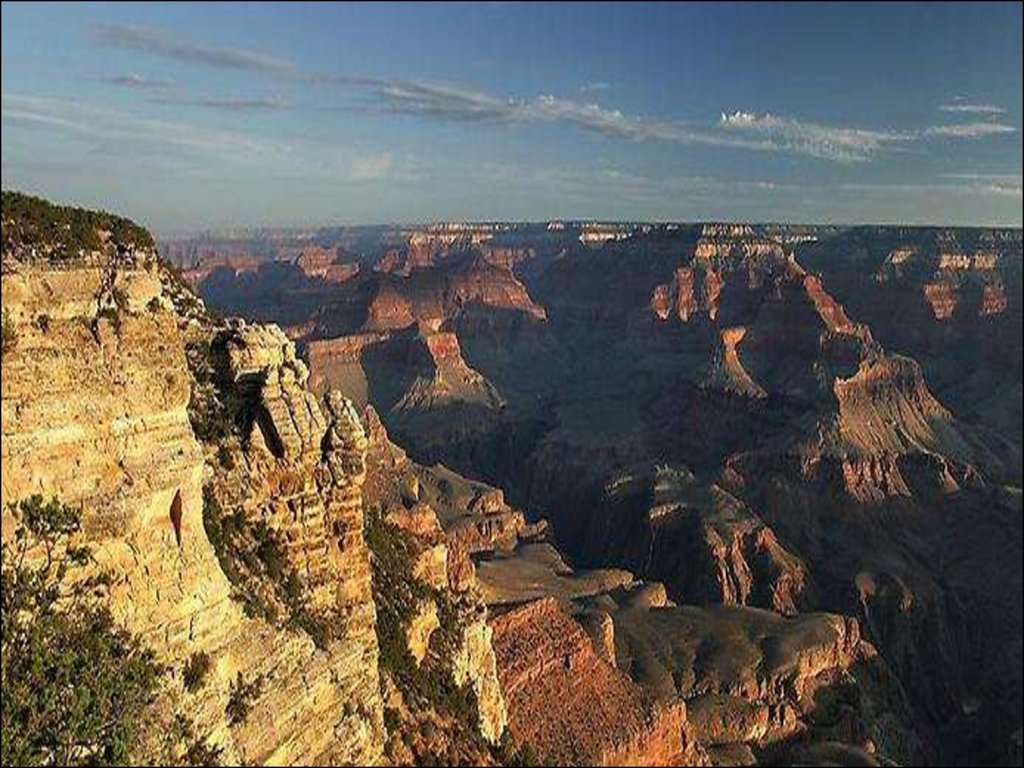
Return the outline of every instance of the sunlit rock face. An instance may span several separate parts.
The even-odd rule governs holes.
[[[161,301],[161,284],[154,270],[88,267],[60,270],[25,265],[3,276],[3,305],[18,327],[18,346],[3,361],[3,507],[37,493],[83,507],[85,536],[95,544],[100,564],[126,574],[115,583],[114,608],[131,626],[172,649],[186,646],[195,633],[221,635],[224,616],[229,615],[227,582],[216,574],[216,562],[202,525],[203,452],[190,427],[186,409],[190,395],[190,377],[175,317]],[[105,285],[117,285],[127,298],[117,314],[101,313]],[[5,536],[14,528],[4,523]]]
[[[499,673],[509,703],[511,731],[515,737],[531,747],[542,759],[564,764],[587,765],[707,765],[701,749],[693,742],[683,702],[661,706],[648,697],[641,688],[597,653],[583,629],[551,598],[512,611],[493,620]]]
[[[178,313],[156,265],[107,263],[58,269],[32,264],[4,264],[3,304],[18,326],[18,348],[3,357],[3,505],[7,516],[9,504],[33,494],[56,496],[83,509],[83,541],[91,546],[98,567],[114,576],[107,598],[115,619],[139,634],[176,675],[170,685],[181,691],[177,676],[190,656],[203,651],[213,660],[211,674],[200,692],[183,693],[194,725],[231,760],[279,764],[377,762],[382,751],[383,730],[376,669],[376,636],[362,523],[360,458],[366,447],[358,419],[349,418],[339,400],[329,401],[326,415],[310,392],[291,345],[273,328],[249,328],[240,332],[231,360],[238,381],[254,375],[260,378],[265,434],[251,441],[244,457],[250,494],[240,506],[247,514],[260,515],[287,532],[295,565],[303,570],[305,588],[340,617],[331,646],[321,651],[309,637],[246,617],[204,527],[204,505],[219,494],[206,457],[217,448],[197,440],[188,415],[194,380],[185,351],[186,337],[204,332]],[[245,723],[230,723],[225,714],[230,687],[238,675],[264,683]],[[281,455],[257,456],[269,442]],[[5,516],[4,536],[14,528]]]

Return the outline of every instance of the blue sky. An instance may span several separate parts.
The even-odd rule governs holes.
[[[123,212],[164,233],[206,228],[498,218],[542,220],[555,217],[1022,224],[1022,17],[1020,4],[564,4],[500,3],[450,4],[4,4],[2,8],[2,186]]]

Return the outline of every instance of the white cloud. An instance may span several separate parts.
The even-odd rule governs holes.
[[[273,96],[258,98],[211,98],[199,100],[197,104],[201,106],[228,111],[238,112],[255,111],[275,111],[288,109],[292,107],[292,102],[284,98]]]
[[[288,60],[253,51],[191,42],[181,37],[160,29],[113,23],[99,23],[91,26],[89,30],[91,37],[98,43],[106,46],[134,50],[179,61],[221,68],[256,71],[281,74],[292,74],[296,72],[295,64]]]
[[[977,191],[999,196],[1022,197],[1022,188],[1024,188],[1024,177],[1020,174],[990,174],[968,173],[958,173],[956,174],[947,174],[943,177],[952,180],[959,186],[963,186]]]
[[[950,102],[940,105],[939,110],[944,112],[989,115],[997,115],[1005,113],[1005,109],[991,104],[983,103],[975,103],[967,102],[959,99],[955,99]]]
[[[445,121],[485,121],[511,123],[565,123],[593,133],[638,142],[652,141],[728,147],[799,155],[843,163],[865,162],[885,151],[928,138],[977,139],[1016,131],[1014,126],[989,121],[935,126],[914,130],[887,130],[828,125],[775,115],[738,111],[722,115],[717,125],[703,127],[680,121],[631,115],[620,110],[545,94],[531,100],[501,99],[489,94],[452,85],[419,82],[364,79],[350,83],[373,91],[385,110],[395,113],[417,115]]]
[[[61,131],[75,137],[106,143],[116,142],[122,147],[133,144],[211,154],[230,160],[261,159],[288,152],[286,146],[265,141],[240,132],[139,117],[75,101],[4,93],[2,97],[2,117],[4,121],[31,123]]]
[[[723,130],[756,137],[764,144],[764,148],[842,162],[859,162],[868,160],[880,151],[910,139],[910,133],[831,126],[768,114],[759,115],[751,112],[736,111],[721,116],[719,125]]]
[[[926,136],[973,139],[1016,132],[1016,127],[1007,124],[990,122],[970,122],[972,123],[941,125],[928,127],[922,132]]]
[[[221,163],[278,178],[325,179],[337,183],[354,183],[385,178],[406,178],[408,170],[398,169],[390,152],[369,152],[326,141],[267,139],[242,131],[217,129],[202,125],[153,119],[73,101],[4,93],[2,97],[2,120],[6,129],[10,125],[57,132],[69,138],[74,152],[82,156],[94,153],[146,159],[147,163],[163,163],[173,159],[171,166],[176,173],[223,169]]]
[[[378,180],[386,177],[393,166],[393,158],[390,152],[379,153],[356,157],[352,163],[351,178],[357,181],[367,181]]]
[[[1012,125],[987,121],[932,126],[914,130],[881,130],[832,126],[768,114],[760,115],[751,112],[737,111],[730,114],[721,114],[720,125],[724,130],[755,137],[764,143],[764,147],[842,162],[860,162],[869,160],[882,151],[894,149],[905,144],[931,138],[978,139],[1016,132],[1016,128]]]
[[[899,130],[830,125],[791,117],[742,111],[722,114],[719,122],[704,121],[700,123],[631,114],[597,104],[545,94],[530,98],[505,98],[458,85],[411,80],[335,75],[302,70],[292,61],[255,51],[199,44],[164,30],[118,24],[98,24],[91,28],[92,37],[101,44],[207,66],[254,71],[310,83],[331,84],[363,91],[378,109],[442,121],[517,124],[562,123],[589,132],[630,141],[706,145],[804,156],[842,163],[860,163],[912,143],[932,139],[976,140],[1016,132],[1015,126],[985,118],[972,122]],[[208,99],[195,102],[213,108],[237,111],[279,109],[290,106],[284,99]],[[992,105],[954,99],[939,108],[945,112],[994,116],[1003,110]],[[604,83],[592,83],[588,90],[603,90]]]
[[[159,78],[151,78],[142,76],[135,73],[114,76],[104,79],[108,84],[131,89],[163,89],[168,88],[173,84],[170,80]]]

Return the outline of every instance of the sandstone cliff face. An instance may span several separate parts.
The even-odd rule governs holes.
[[[95,544],[101,564],[125,573],[114,585],[113,608],[131,627],[175,652],[187,646],[194,632],[220,634],[227,608],[228,584],[216,574],[215,561],[202,526],[203,453],[190,428],[186,411],[190,393],[189,376],[175,318],[160,302],[160,282],[149,271],[122,272],[117,279],[133,297],[130,305],[115,314],[99,314],[104,284],[113,282],[113,275],[101,267],[59,270],[25,266],[3,277],[3,306],[16,320],[19,338],[18,348],[3,361],[2,481],[4,514],[8,504],[33,494],[54,495],[85,508],[85,535]]]
[[[358,275],[360,271],[360,266],[358,262],[350,262],[340,261],[338,249],[329,249],[316,246],[308,246],[302,250],[295,259],[295,263],[309,278],[318,278],[330,283],[342,283]]]
[[[365,413],[369,436],[367,501],[385,511],[393,523],[415,535],[427,548],[422,568],[423,572],[436,572],[441,561],[446,565],[447,587],[458,593],[475,589],[475,569],[472,559],[474,555],[512,550],[522,541],[543,534],[546,523],[527,524],[523,512],[506,504],[502,491],[477,481],[470,480],[440,465],[426,467],[411,460],[401,448],[391,441],[375,410],[368,406]]]
[[[552,515],[554,531],[581,569],[620,565],[664,579],[676,599],[756,605],[787,613],[817,608],[855,616],[912,700],[920,733],[954,757],[959,744],[1004,743],[1019,727],[1019,495],[1020,457],[1020,232],[1012,231],[716,225],[582,228],[595,249],[576,243],[573,227],[513,239],[537,251],[532,259],[509,252],[491,261],[517,262],[515,275],[549,318],[539,325],[495,283],[486,289],[493,303],[446,304],[431,286],[455,286],[468,243],[485,262],[495,243],[460,228],[431,231],[412,249],[399,244],[389,267],[363,294],[348,285],[303,333],[324,347],[323,377],[377,405],[396,437],[412,452],[502,485],[516,503]],[[464,548],[426,481],[407,503],[435,507],[447,552],[425,551],[420,573],[436,582],[444,568],[465,586],[474,566],[487,599],[504,608],[549,594],[574,603],[630,586],[628,571],[570,570],[551,543],[517,543],[503,520],[462,522]],[[696,718],[723,712],[725,723],[706,718],[710,756],[725,763],[768,759],[817,718],[754,685],[740,703],[733,692],[689,704]],[[406,325],[425,335],[454,331],[466,361],[502,393],[501,416],[432,398],[435,365],[427,343],[376,356],[364,325],[373,304],[372,323]],[[833,744],[817,743],[801,758],[877,760],[899,753],[868,731],[888,721],[861,710],[857,726],[844,716],[831,723]],[[658,499],[652,482],[628,514],[603,500],[616,478],[642,475],[660,464],[693,467],[701,488]],[[586,630],[604,660],[629,637],[626,613],[604,604],[588,607]],[[708,621],[707,643],[716,643],[752,626],[753,611],[732,622]],[[417,380],[426,383],[416,409],[392,410]],[[767,649],[788,636],[783,624],[756,642]],[[694,632],[694,623],[666,619],[657,630]],[[847,685],[820,686],[825,702]],[[652,605],[666,600],[653,588],[644,591]],[[341,334],[361,334],[350,343],[326,341]],[[488,554],[488,541],[512,541]],[[475,559],[458,553],[481,547]]]
[[[516,609],[493,620],[499,673],[509,704],[511,732],[518,741],[530,746],[541,759],[565,765],[705,765],[703,752],[693,741],[687,721],[685,704],[656,705],[634,682],[596,654],[583,629],[550,598]]]
[[[379,694],[375,613],[370,586],[369,556],[363,536],[362,486],[365,476],[366,438],[354,408],[336,393],[328,393],[322,407],[305,386],[308,375],[287,338],[274,326],[249,326],[240,323],[218,333],[212,341],[212,355],[223,367],[225,393],[245,403],[250,424],[240,423],[244,436],[237,459],[219,465],[206,491],[217,515],[262,529],[280,548],[280,563],[268,563],[268,577],[293,577],[299,594],[288,595],[285,610],[304,619],[300,626],[317,628],[313,636],[326,658],[322,670],[327,695],[309,698],[318,707],[313,713],[321,722],[336,722],[334,729],[316,729],[310,719],[302,725],[310,731],[303,737],[312,742],[302,759],[318,756],[333,762],[379,759],[383,744],[383,712]],[[220,541],[220,561],[229,563],[233,555],[226,541]],[[261,736],[271,743],[282,741],[280,735],[264,729]],[[256,578],[242,569],[234,574]]]
[[[367,558],[361,535],[360,473],[350,460],[361,436],[332,411],[330,423],[302,387],[303,377],[289,366],[289,348],[270,333],[237,349],[235,370],[243,377],[258,370],[267,381],[264,442],[306,456],[314,445],[316,460],[300,466],[296,455],[245,456],[251,488],[261,487],[247,502],[246,514],[262,515],[293,537],[291,556],[320,602],[339,609],[328,648],[319,649],[305,632],[289,631],[245,615],[206,532],[203,485],[210,472],[188,418],[193,384],[179,324],[155,268],[108,265],[58,270],[20,265],[3,276],[3,304],[19,321],[19,346],[3,362],[3,505],[37,492],[83,506],[84,538],[96,553],[98,565],[114,576],[108,600],[116,618],[146,641],[176,674],[168,684],[200,734],[225,750],[225,759],[257,763],[376,763],[383,741]],[[260,682],[258,695],[245,722],[230,722],[225,713],[231,686],[237,679]],[[212,660],[212,671],[199,691],[183,691],[180,674],[186,661],[201,651]]]
[[[480,598],[470,554],[509,545],[525,525],[521,514],[506,507],[499,492],[469,481],[441,467],[427,468],[413,462],[391,440],[372,407],[365,412],[369,436],[367,459],[368,477],[366,491],[366,502],[391,525],[408,535],[412,549],[411,574],[413,581],[427,588],[428,594],[421,598],[405,631],[407,649],[420,666],[428,658],[457,688],[472,690],[475,707],[475,729],[488,745],[498,745],[508,724],[505,700],[497,674],[491,627],[487,623],[487,610]],[[486,532],[508,519],[509,531],[486,536]],[[431,643],[434,634],[445,635],[437,648]]]
[[[964,420],[981,426],[997,439],[988,441],[1001,450],[1004,473],[1019,482],[1021,419],[1021,347],[1019,343],[1021,317],[1022,241],[1020,230],[900,230],[857,229],[797,249],[800,260],[820,272],[832,292],[890,348],[912,356],[922,364],[926,380],[939,399]]]

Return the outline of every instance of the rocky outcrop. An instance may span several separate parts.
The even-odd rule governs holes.
[[[626,602],[617,611],[609,600],[603,599],[616,624],[620,668],[628,669],[633,677],[664,696],[680,696],[686,700],[690,730],[714,759],[746,751],[760,763],[792,760],[792,743],[842,742],[891,759],[917,761],[923,756],[900,692],[874,650],[861,636],[856,622],[836,615],[815,614],[787,620],[769,612],[740,608],[705,608],[685,607],[651,610]]]
[[[447,569],[448,587],[457,592],[466,592],[475,586],[474,555],[513,550],[520,541],[541,535],[545,529],[545,523],[528,524],[523,513],[507,504],[501,491],[485,484],[467,479],[442,466],[426,467],[414,462],[390,439],[374,408],[368,407],[365,416],[370,437],[369,456],[369,486],[367,497],[371,503],[382,508],[393,523],[416,536],[425,547],[417,567],[434,579],[442,564]]]
[[[342,283],[358,275],[360,271],[360,266],[358,262],[348,262],[340,261],[338,250],[334,248],[325,248],[317,246],[306,246],[295,258],[294,262],[303,272],[308,277],[321,279],[328,283]]]
[[[361,535],[360,473],[350,457],[359,440],[332,410],[329,421],[307,391],[293,350],[270,329],[251,329],[229,357],[238,376],[233,384],[259,398],[262,427],[255,428],[247,456],[248,490],[259,489],[239,507],[272,523],[291,541],[289,556],[314,604],[333,611],[330,643],[322,650],[310,637],[246,615],[206,530],[210,493],[204,498],[206,448],[196,440],[189,418],[193,384],[180,325],[188,335],[203,332],[174,313],[156,268],[129,268],[108,264],[59,270],[23,265],[3,276],[3,306],[18,318],[19,346],[3,363],[3,505],[38,492],[83,507],[83,537],[95,554],[98,567],[113,575],[108,601],[116,620],[140,635],[174,674],[167,684],[203,737],[223,748],[226,760],[276,764],[376,762],[382,752],[383,728],[377,686],[373,603],[369,600],[368,565]],[[231,686],[239,678],[262,683],[245,722],[230,722],[225,713]],[[183,691],[180,674],[187,660],[201,652],[212,660],[212,671],[199,691]],[[256,458],[269,443],[281,454]]]
[[[265,532],[256,552],[263,557],[268,581],[263,592],[254,589],[260,575],[231,562],[235,554],[224,539],[220,543],[219,557],[230,566],[251,607],[265,599],[272,616],[282,579],[294,579],[295,587],[283,596],[281,610],[307,627],[327,658],[324,668],[336,693],[333,703],[320,699],[324,706],[340,707],[341,717],[354,710],[361,727],[349,732],[350,741],[322,735],[324,755],[330,760],[378,759],[383,745],[383,714],[377,679],[376,614],[370,587],[369,555],[363,536],[363,488],[367,442],[356,410],[336,392],[328,393],[321,405],[306,387],[308,376],[304,364],[295,357],[294,347],[277,327],[235,323],[214,336],[211,355],[225,366],[224,396],[243,405],[241,456],[226,465],[222,460],[206,492],[222,530],[226,519],[242,520],[242,527]],[[269,555],[275,548],[281,552],[277,561]]]
[[[665,583],[671,598],[678,603],[757,606],[792,615],[806,602],[809,579],[806,565],[782,546],[773,532],[749,507],[717,485],[703,485],[686,468],[661,466],[648,470],[620,476],[607,483],[602,501],[595,511],[595,523],[590,548],[646,579]]]
[[[706,382],[711,387],[757,399],[768,397],[767,393],[749,374],[744,368],[736,347],[742,342],[747,328],[740,326],[721,330],[721,346],[715,353]]]
[[[420,599],[405,630],[406,644],[417,664],[422,664],[430,651],[432,635],[440,629],[449,644],[441,646],[450,656],[434,659],[457,687],[471,690],[476,704],[476,729],[488,744],[499,744],[507,723],[505,702],[496,670],[491,628],[487,623],[487,610],[479,596],[471,553],[503,546],[502,535],[515,541],[517,528],[487,540],[485,532],[490,524],[506,515],[522,524],[522,515],[507,508],[499,492],[455,475],[442,467],[428,468],[415,464],[391,440],[372,407],[364,412],[369,434],[367,461],[367,500],[385,519],[411,539],[411,578],[429,589],[430,595]],[[477,532],[472,541],[466,539],[468,529]],[[443,612],[447,626],[438,617]]]
[[[911,356],[921,364],[931,391],[961,419],[981,426],[992,435],[990,446],[1000,451],[1001,473],[1019,479],[1021,420],[1021,347],[1019,343],[1021,315],[1021,235],[1019,230],[865,229],[857,229],[798,249],[800,260],[821,273],[826,285],[860,320],[869,324],[876,338],[889,348]]]
[[[381,251],[395,249],[380,272],[342,285],[302,331],[312,350],[323,343],[318,389],[335,384],[362,402],[372,402],[410,453],[501,485],[518,506],[552,515],[554,535],[577,566],[571,570],[553,544],[504,535],[519,523],[491,525],[467,515],[470,493],[453,503],[439,481],[417,476],[394,490],[400,509],[429,505],[445,533],[449,582],[468,585],[473,568],[485,599],[499,611],[551,594],[568,606],[630,588],[631,573],[606,569],[617,564],[668,585],[642,590],[655,615],[673,613],[668,600],[755,605],[794,615],[793,626],[805,627],[803,611],[821,609],[857,618],[909,697],[921,735],[951,761],[983,744],[1004,745],[1019,728],[1019,584],[1020,374],[1020,231],[1006,230],[717,224],[649,226],[554,223],[550,229],[437,228],[409,250],[408,235],[381,237]],[[881,762],[900,752],[842,715],[820,742],[778,754],[818,718],[753,689],[741,704],[733,691],[689,702],[698,717],[728,708],[730,721],[709,724],[708,754],[713,760],[852,759]],[[501,393],[501,406],[487,409],[433,396],[435,371],[454,345],[437,336],[432,353],[425,337],[453,332],[466,362]],[[695,486],[655,502],[654,483],[643,484],[630,504],[606,506],[605,491],[615,479],[651,474],[657,465],[693,467]],[[586,606],[583,622],[600,659],[628,639],[623,613],[604,603]],[[511,304],[488,269],[507,271],[514,261],[514,275],[548,316],[545,323]],[[748,624],[755,611],[739,622],[711,622],[699,660]],[[826,720],[849,704],[831,695],[852,690],[839,682],[820,688]],[[450,301],[437,286],[491,280],[488,290]],[[364,343],[368,322],[387,326],[388,344]],[[785,623],[757,640],[758,649],[789,639]],[[442,558],[423,554],[421,572],[436,580]],[[626,673],[648,660],[616,659]],[[692,632],[667,620],[657,631]],[[415,408],[393,409],[410,391]],[[406,345],[389,343],[400,335],[422,337]],[[535,252],[496,254],[505,245]],[[469,544],[454,546],[457,528]]]
[[[550,598],[516,609],[493,620],[498,671],[509,707],[509,726],[513,736],[543,759],[566,765],[704,765],[701,751],[692,741],[683,702],[660,706],[649,700],[637,685],[594,652],[592,643],[579,625]]]
[[[488,743],[497,744],[504,734],[508,718],[503,690],[498,675],[495,649],[493,643],[493,630],[487,622],[486,612],[481,606],[474,620],[464,625],[461,631],[455,657],[452,664],[453,681],[459,686],[470,686],[477,704],[479,732]]]

